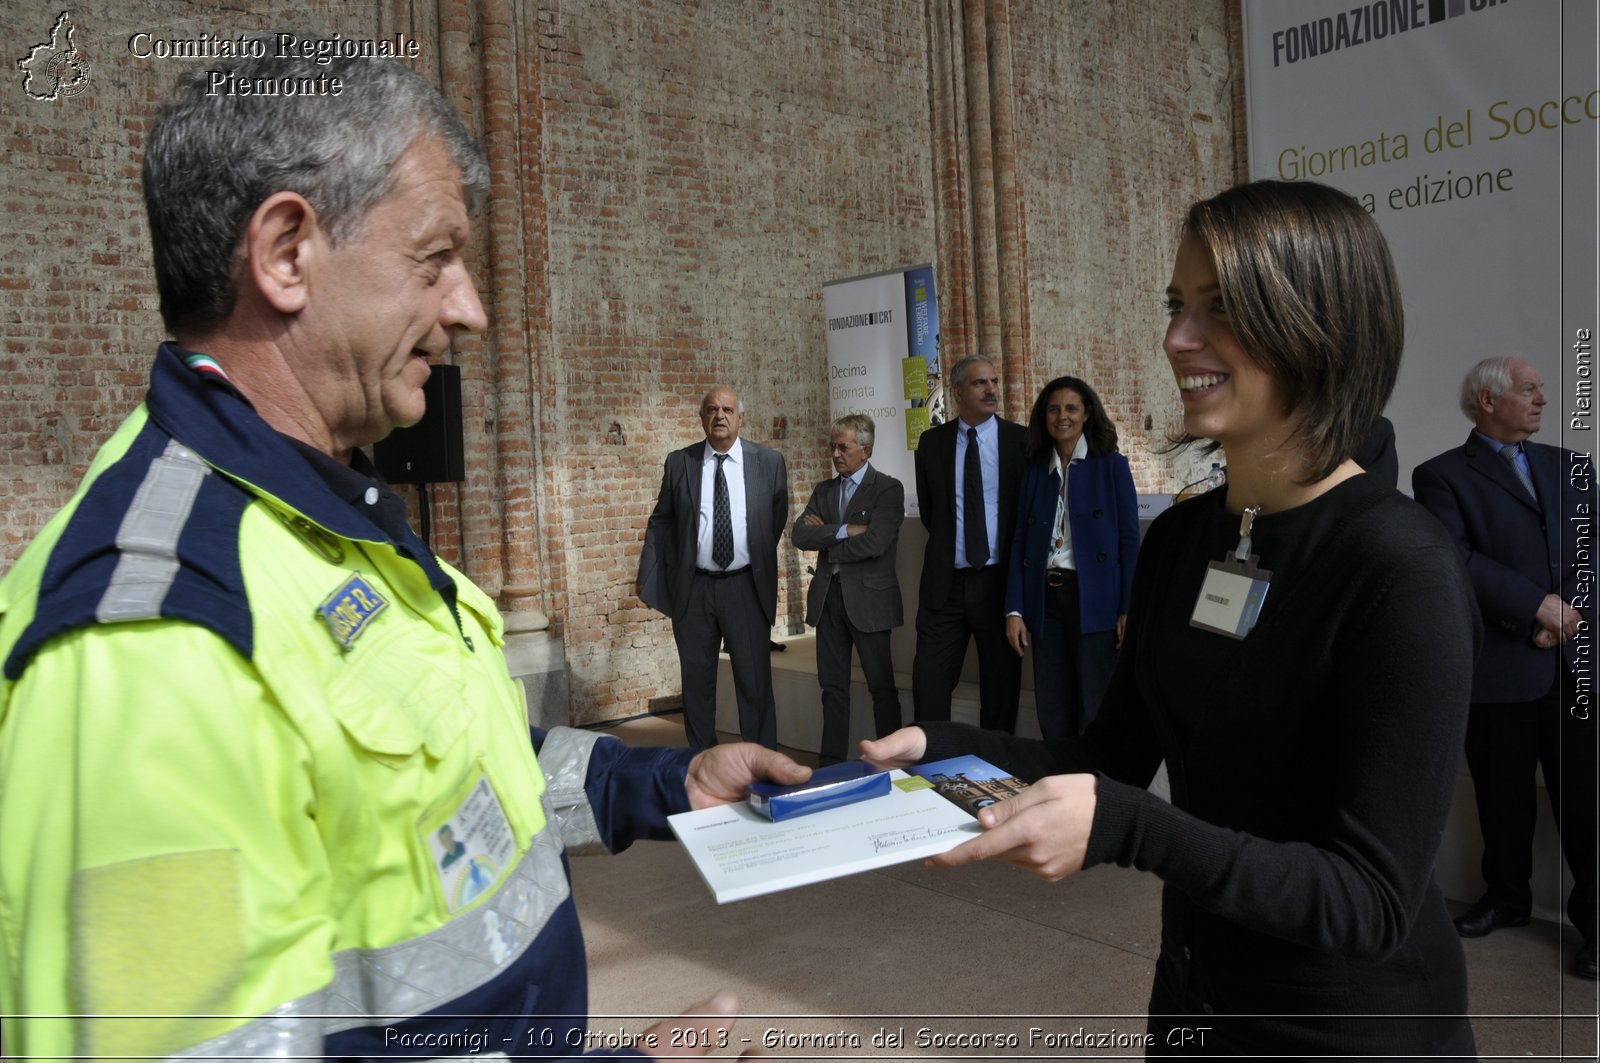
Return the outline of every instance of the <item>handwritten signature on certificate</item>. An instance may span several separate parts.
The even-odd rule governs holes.
[[[868,835],[875,853],[880,853],[913,844],[920,843],[932,838],[952,833],[969,831],[972,824],[955,824],[934,828],[922,827]]]

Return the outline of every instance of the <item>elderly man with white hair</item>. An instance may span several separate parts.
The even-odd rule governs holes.
[[[1484,843],[1482,869],[1487,891],[1455,924],[1462,937],[1481,937],[1501,928],[1526,925],[1531,911],[1532,844],[1537,813],[1534,770],[1541,765],[1574,885],[1568,899],[1568,916],[1585,940],[1571,964],[1574,975],[1596,979],[1596,725],[1593,701],[1593,535],[1596,499],[1591,458],[1576,452],[1533,442],[1548,401],[1540,372],[1524,358],[1496,356],[1479,362],[1466,374],[1461,395],[1462,410],[1475,426],[1464,444],[1418,466],[1413,475],[1414,496],[1442,522],[1456,540],[1472,580],[1486,635],[1476,668],[1465,751],[1473,782]]]

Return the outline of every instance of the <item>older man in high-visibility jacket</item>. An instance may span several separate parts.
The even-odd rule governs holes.
[[[454,334],[487,325],[464,261],[471,201],[488,184],[482,154],[437,92],[399,64],[378,60],[266,60],[227,64],[238,83],[282,85],[306,77],[340,81],[340,95],[214,93],[202,72],[187,76],[151,131],[144,176],[164,318],[175,339],[157,353],[146,398],[99,453],[78,491],[0,583],[0,999],[7,1051],[19,1055],[292,1056],[579,1054],[587,1002],[584,954],[563,849],[664,836],[667,813],[737,798],[756,777],[799,782],[808,770],[762,748],[736,744],[707,751],[643,750],[567,727],[529,734],[522,696],[501,652],[503,625],[490,599],[431,553],[406,524],[404,507],[357,450],[423,415],[427,360],[445,355]]]

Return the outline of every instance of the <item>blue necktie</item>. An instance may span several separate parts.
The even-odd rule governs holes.
[[[1531,476],[1518,459],[1521,449],[1520,444],[1512,444],[1501,449],[1500,454],[1510,465],[1513,471],[1528,493],[1530,497],[1537,501],[1537,496]]]

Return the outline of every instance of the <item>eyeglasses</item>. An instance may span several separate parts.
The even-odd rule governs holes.
[[[827,448],[830,453],[843,453],[857,448],[858,444],[852,443],[840,444],[830,443]]]

